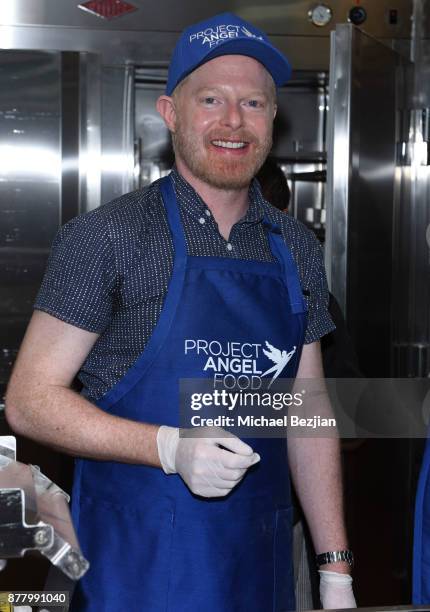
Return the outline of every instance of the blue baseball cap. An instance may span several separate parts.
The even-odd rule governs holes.
[[[243,55],[251,57],[263,64],[272,77],[277,87],[282,85],[291,77],[291,67],[285,56],[273,46],[266,35],[254,26],[232,13],[223,13],[189,27],[183,31],[174,50],[169,69],[168,80],[165,93],[170,96],[178,84],[189,74],[203,64],[219,56],[233,54]]]

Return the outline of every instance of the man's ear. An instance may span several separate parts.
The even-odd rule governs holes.
[[[175,133],[176,129],[176,110],[174,101],[172,97],[165,95],[163,95],[158,98],[156,105],[157,110],[163,119],[166,125],[170,132]]]

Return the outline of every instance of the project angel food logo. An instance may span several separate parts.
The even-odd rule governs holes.
[[[209,340],[198,338],[189,338],[184,340],[184,351],[185,361],[189,361],[192,371],[197,371],[197,378],[181,380],[181,425],[184,429],[206,426],[222,427],[243,436],[251,437],[258,432],[258,436],[269,437],[277,437],[284,436],[286,427],[305,428],[311,430],[322,427],[336,427],[335,419],[322,419],[316,415],[305,417],[303,413],[305,388],[298,391],[292,390],[293,379],[281,378],[288,370],[288,365],[297,353],[297,346],[278,347],[266,340],[262,343]],[[291,414],[290,409],[298,409],[300,414]],[[273,411],[277,411],[275,419]]]
[[[227,39],[232,39],[240,37],[244,35],[250,38],[255,38],[263,41],[263,36],[257,36],[244,26],[229,24],[223,24],[212,28],[206,28],[206,29],[190,35],[189,40],[190,43],[200,42],[202,45],[206,45],[210,48],[215,47],[218,43]]]
[[[214,386],[219,384],[224,388],[230,389],[237,388],[241,390],[248,389],[260,389],[263,385],[263,378],[272,373],[272,377],[267,385],[269,389],[274,381],[279,377],[295,353],[297,348],[293,346],[289,351],[277,348],[266,340],[264,346],[258,343],[223,342],[216,340],[209,341],[202,339],[186,339],[184,348],[185,356],[201,357],[202,372],[213,374]],[[273,365],[264,371],[259,365],[263,354]]]

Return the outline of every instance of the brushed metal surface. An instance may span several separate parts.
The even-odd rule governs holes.
[[[331,36],[331,57],[329,77],[329,100],[330,110],[328,117],[327,137],[330,154],[327,166],[326,229],[326,268],[328,283],[345,316],[346,314],[347,261],[349,181],[351,148],[350,138],[351,122],[350,104],[352,80],[351,75],[352,38],[353,32],[351,27],[339,27]]]
[[[289,2],[277,0],[269,4],[256,0],[219,1],[215,10],[213,5],[187,0],[179,3],[175,0],[164,0],[149,4],[143,0],[136,0],[137,11],[111,21],[106,21],[79,9],[76,0],[16,0],[0,3],[0,48],[11,49],[48,49],[68,51],[84,51],[101,54],[104,64],[123,64],[168,63],[179,32],[190,24],[209,17],[217,12],[232,11],[249,20],[267,32],[276,46],[289,57],[294,68],[300,70],[329,70],[329,35],[338,23],[346,23],[351,4],[348,0],[331,0],[330,5],[333,11],[333,18],[329,25],[321,28],[314,26],[308,18],[308,12],[316,4],[308,0]],[[408,40],[411,34],[410,18],[412,10],[412,0],[384,0],[367,7],[368,19],[362,26],[363,30],[377,37],[401,44],[408,50]],[[389,10],[398,10],[398,23],[390,26],[388,18]]]
[[[426,0],[416,0],[414,4],[412,54],[414,61],[414,69],[413,78],[409,77],[409,94],[404,102],[404,111],[402,116],[404,132],[401,139],[408,144],[408,151],[398,170],[399,176],[408,178],[407,189],[402,183],[402,196],[396,208],[396,229],[397,247],[395,255],[395,273],[396,301],[394,333],[395,347],[394,362],[399,373],[406,376],[430,376],[430,173],[430,87],[429,83],[430,67],[429,19],[430,13],[430,3]]]
[[[32,310],[32,303],[40,283],[52,240],[60,223],[61,147],[61,89],[60,85],[61,65],[60,53],[1,51],[0,56],[0,284],[2,289],[0,296],[0,380],[6,377],[19,345]]]
[[[148,71],[139,76],[139,81],[136,86],[135,95],[135,131],[140,149],[140,185],[147,185],[167,173],[173,164],[173,151],[170,134],[155,106],[157,99],[164,91],[167,73],[160,74],[161,82],[151,82],[151,75]]]
[[[131,30],[107,30],[81,27],[77,29],[64,26],[49,27],[45,26],[0,26],[0,49],[23,49],[77,51],[96,53],[100,55],[105,65],[122,65],[129,62],[135,65],[158,65],[167,67],[175,44],[178,38],[178,31],[163,31],[159,32]],[[271,40],[290,60],[295,69],[306,70],[327,70],[329,63],[329,37],[309,37],[272,35]]]
[[[368,376],[389,376],[392,346],[392,306],[395,296],[393,285],[392,260],[395,247],[394,237],[396,160],[396,125],[398,102],[396,83],[397,73],[404,60],[395,52],[351,26],[345,25],[337,28],[334,36],[333,63],[330,78],[330,148],[333,155],[328,164],[328,224],[327,259],[332,291],[344,310],[349,330],[354,341],[362,370]]]
[[[154,31],[158,32],[169,31],[178,32],[188,25],[207,18],[216,13],[231,11],[255,23],[270,34],[322,37],[327,36],[337,23],[345,23],[353,3],[349,0],[330,0],[329,4],[333,14],[332,20],[328,26],[321,28],[314,26],[308,18],[308,12],[317,3],[307,0],[297,0],[293,2],[286,2],[282,0],[272,0],[269,4],[261,0],[218,0],[215,7],[213,3],[202,3],[195,0],[163,0],[149,3],[144,0],[132,0],[137,10],[109,22],[99,18],[78,8],[79,2],[75,0],[16,0],[0,3],[0,25],[33,25],[66,26],[72,28],[82,28]],[[412,4],[410,0],[390,0],[390,1],[367,3],[366,10],[368,17],[363,26],[366,31],[377,37],[393,38],[400,37],[408,38],[410,34],[410,17],[412,13]],[[398,10],[398,24],[390,24],[388,17],[388,10]]]
[[[101,92],[102,72],[101,59],[99,55],[88,53],[80,53],[80,77],[79,81],[80,85],[79,107],[80,123],[79,177],[80,183],[79,212],[86,212],[99,206],[101,201],[101,132],[102,98]]]
[[[101,95],[103,101],[101,119],[101,204],[105,203],[136,188],[134,172],[134,70],[132,66],[103,66],[101,76]]]

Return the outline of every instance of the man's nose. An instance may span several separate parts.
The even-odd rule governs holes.
[[[224,114],[222,120],[225,125],[233,129],[239,129],[243,124],[243,112],[240,103],[229,102],[225,106]]]

